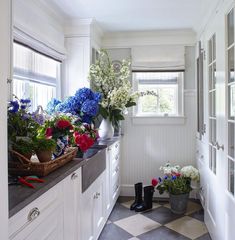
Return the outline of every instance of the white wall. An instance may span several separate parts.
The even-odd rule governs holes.
[[[0,197],[1,201],[0,206],[0,224],[1,240],[8,240],[8,195],[7,174],[8,170],[7,165],[8,161],[7,152],[7,80],[10,76],[10,41],[11,43],[10,34],[10,24],[11,20],[10,5],[10,0],[2,0],[0,3],[0,30],[1,34],[0,55],[0,103],[1,101],[0,108],[0,150],[1,154],[0,163]]]
[[[133,124],[131,113],[131,111],[123,123],[123,129],[124,135],[122,139],[121,177],[121,195],[133,195],[133,184],[140,181],[147,185],[151,183],[151,178],[161,176],[161,172],[159,171],[159,167],[168,161],[182,165],[191,164],[195,165],[195,145],[196,123],[196,102],[195,79],[195,51],[194,47],[186,47],[186,52],[185,91],[184,95],[185,111],[185,115],[186,119],[184,124],[176,125],[153,124],[139,125]],[[131,54],[131,48],[116,48],[108,50],[113,60],[121,60],[124,58],[129,58]]]

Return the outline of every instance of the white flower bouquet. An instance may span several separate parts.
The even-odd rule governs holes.
[[[120,120],[124,120],[124,115],[127,111],[127,108],[136,105],[138,94],[133,92],[129,79],[130,73],[130,61],[123,60],[121,64],[120,71],[117,73],[115,73],[114,67],[110,59],[106,50],[102,49],[99,53],[99,57],[95,64],[90,65],[89,80],[90,78],[92,88],[96,91],[102,93],[102,99],[100,105],[100,113],[104,119],[109,119],[112,123],[112,124],[117,126]]]

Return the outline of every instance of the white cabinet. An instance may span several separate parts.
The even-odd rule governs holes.
[[[106,168],[90,186],[82,193],[82,171],[80,167],[63,180],[27,206],[15,215],[9,219],[9,240],[63,240],[97,240],[120,193],[120,142],[117,141],[106,149]]]
[[[80,223],[81,219],[81,211],[79,208],[81,200],[81,168],[79,168],[65,179],[63,181],[63,192],[64,206],[63,204],[64,212],[64,239],[67,240],[77,240],[82,238],[80,236],[81,232],[81,227]]]
[[[115,204],[118,197],[120,193],[120,141],[117,141],[108,148],[107,153],[107,159],[109,162],[109,170],[110,180],[109,185],[110,183],[109,190],[111,205],[111,210]]]
[[[81,239],[84,240],[93,240],[97,239],[104,226],[106,220],[105,215],[106,217],[106,211],[105,200],[106,196],[105,187],[105,172],[103,172],[82,195],[82,199],[80,209],[81,213],[80,218],[81,216]]]
[[[9,224],[9,239],[14,240],[63,240],[63,220],[63,207],[62,184],[58,184],[52,188],[19,212],[10,219]]]

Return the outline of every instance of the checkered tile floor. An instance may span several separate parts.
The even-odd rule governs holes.
[[[171,213],[168,202],[158,201],[153,204],[153,209],[150,211],[139,213],[129,210],[130,204],[134,201],[126,197],[120,197],[113,210],[98,240],[191,240],[189,239],[198,240],[211,240],[210,236],[204,223],[204,215],[203,210],[199,202],[191,200],[189,202],[187,211],[185,215],[178,215]]]

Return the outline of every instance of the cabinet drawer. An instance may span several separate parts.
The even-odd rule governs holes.
[[[12,239],[18,232],[22,230],[27,226],[31,224],[33,224],[33,222],[40,221],[41,218],[44,218],[44,214],[48,211],[48,209],[52,208],[59,204],[62,198],[62,192],[61,185],[58,184],[51,189],[49,190],[37,199],[24,208],[19,212],[17,214],[10,218],[9,223],[9,229],[10,239]]]

